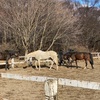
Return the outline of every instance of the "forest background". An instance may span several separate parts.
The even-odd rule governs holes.
[[[0,0],[0,47],[0,51],[2,51],[8,49],[20,50],[21,54],[24,54],[28,49],[28,52],[34,51],[39,49],[44,50],[54,50],[58,52],[59,50],[63,50],[63,52],[66,52],[69,48],[72,49],[79,51],[83,51],[92,52],[96,51],[100,52],[100,0],[81,0],[77,1],[73,0],[74,1],[68,0]],[[83,2],[85,3],[83,5],[82,1]]]

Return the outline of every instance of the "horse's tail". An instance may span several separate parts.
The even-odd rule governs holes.
[[[57,53],[56,53],[53,59],[55,64],[58,65],[58,61],[59,61]]]
[[[53,60],[57,67],[57,71],[58,69],[58,62],[59,58],[58,60],[58,55],[54,50],[53,52],[49,52],[51,53],[51,57],[53,57]]]
[[[58,53],[56,57],[56,63],[58,67],[59,58],[58,57]]]
[[[56,55],[56,60],[55,61],[57,69],[58,71],[58,61],[59,63],[58,55]],[[56,54],[57,54],[57,53],[56,52]]]
[[[90,56],[90,64],[92,65],[92,69],[94,64],[94,63],[92,54],[90,53],[89,52]]]

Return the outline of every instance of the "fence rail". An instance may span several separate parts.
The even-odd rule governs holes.
[[[100,59],[100,52],[94,52],[90,53],[94,56],[92,57],[95,58]]]
[[[21,80],[34,81],[39,82],[43,82],[47,80],[48,79],[57,79],[58,80],[58,84],[60,85],[69,86],[77,87],[91,89],[100,90],[100,83],[98,82],[82,81],[84,80],[79,81],[81,80],[74,80],[62,78],[47,77],[45,76],[29,76],[17,74],[5,73],[1,73],[0,77],[1,76],[3,78],[16,79]]]
[[[17,64],[24,64],[26,62],[22,61],[18,61],[18,62],[13,59],[15,58],[12,58],[10,62],[9,60],[9,63],[13,69],[14,67],[14,65]],[[6,63],[6,61],[0,61],[0,65],[5,65]]]

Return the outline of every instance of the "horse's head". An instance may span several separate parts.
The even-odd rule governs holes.
[[[14,54],[15,57],[18,57],[19,56],[19,52],[16,51]]]
[[[30,60],[33,58],[26,56],[25,57],[25,63],[28,63],[33,60]]]
[[[69,57],[67,53],[66,53],[64,54],[63,55],[63,59],[65,60],[69,58],[67,57]]]
[[[67,60],[72,56],[73,52],[67,52],[63,55],[63,59]]]

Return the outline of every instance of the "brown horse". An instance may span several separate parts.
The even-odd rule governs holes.
[[[93,58],[91,53],[85,52],[68,52],[64,54],[63,57],[64,60],[68,60],[68,61],[71,65],[75,60],[76,64],[77,67],[77,60],[85,60],[85,64],[86,64],[85,68],[87,68],[87,61],[89,61],[91,65],[92,69],[94,69],[93,65],[94,63],[93,62]],[[70,57],[72,60],[70,62]]]

